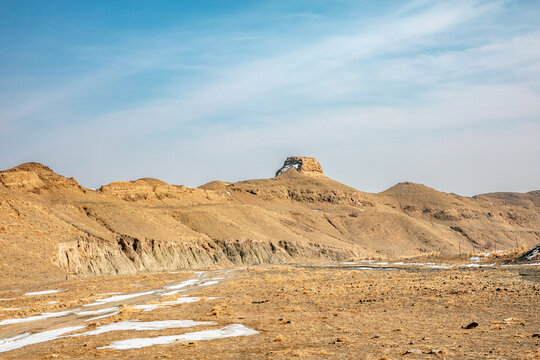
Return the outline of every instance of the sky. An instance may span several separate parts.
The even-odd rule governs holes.
[[[411,1],[310,0],[236,1],[144,1],[0,0],[0,170],[31,161],[43,163],[62,175],[76,178],[83,186],[95,188],[113,181],[153,177],[170,183],[197,186],[213,180],[233,181],[272,177],[288,155],[316,156],[327,176],[363,191],[380,192],[403,180],[421,183],[439,190],[468,196],[493,191],[526,192],[540,188],[540,2],[495,0]]]

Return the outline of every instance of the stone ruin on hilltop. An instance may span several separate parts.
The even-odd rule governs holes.
[[[315,158],[309,157],[291,156],[286,159],[283,166],[277,171],[275,176],[277,176],[284,173],[290,169],[293,168],[300,172],[311,173],[316,173],[323,174],[322,168],[318,161]]]

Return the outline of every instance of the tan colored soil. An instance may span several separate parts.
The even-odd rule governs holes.
[[[86,337],[67,338],[30,346],[0,355],[7,359],[131,358],[240,359],[277,359],[302,358],[365,359],[430,358],[465,359],[537,359],[540,355],[539,338],[532,335],[540,333],[540,272],[536,268],[431,270],[416,268],[392,270],[356,270],[350,267],[334,264],[338,266],[314,266],[304,267],[288,266],[254,267],[237,271],[235,276],[216,285],[194,290],[190,295],[203,297],[202,301],[146,312],[137,312],[127,306],[119,317],[104,319],[90,326],[127,319],[138,319],[142,321],[180,319],[215,321],[221,326],[236,323],[258,330],[261,334],[245,337],[154,346],[135,350],[96,349],[117,340],[177,334],[213,328],[217,326],[142,332],[126,331]],[[64,302],[80,299],[91,300],[91,293],[128,290],[133,291],[132,282],[145,285],[134,291],[143,291],[172,279],[185,279],[190,274],[156,274],[143,277],[126,276],[111,278],[115,283],[94,279],[56,284],[69,292],[38,297],[20,302],[20,298],[2,306],[27,306],[40,311],[43,304],[55,299]],[[14,331],[15,326],[0,328],[0,338]],[[469,330],[461,328],[475,321],[479,326]],[[223,297],[210,302],[204,299],[211,296]],[[2,293],[6,297],[14,294]]]

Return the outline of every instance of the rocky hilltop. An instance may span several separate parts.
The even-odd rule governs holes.
[[[278,176],[284,173],[293,168],[302,173],[313,174],[323,174],[322,168],[319,163],[315,158],[307,157],[292,156],[286,159],[283,166],[279,169],[277,171],[275,176]]]
[[[28,163],[0,172],[0,245],[3,253],[0,259],[0,286],[17,281],[38,282],[59,280],[70,274],[81,275],[124,274],[146,271],[158,271],[232,264],[283,263],[316,259],[342,260],[357,257],[411,256],[431,252],[455,255],[460,249],[464,251],[513,248],[517,246],[530,248],[540,242],[540,209],[536,192],[525,194],[486,194],[470,198],[440,192],[420,184],[401,183],[379,194],[365,193],[326,177],[316,159],[305,157],[289,157],[273,178],[230,183],[215,181],[197,188],[168,184],[160,180],[148,178],[131,181],[114,182],[95,190],[81,187],[75,179],[65,177],[40,164]]]

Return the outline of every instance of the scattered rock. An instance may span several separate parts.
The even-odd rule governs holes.
[[[441,355],[446,353],[446,351],[442,349],[431,349],[426,353],[428,354]]]
[[[462,325],[462,328],[467,329],[473,329],[477,327],[478,327],[479,324],[476,322],[471,322],[471,323],[464,327]]]
[[[265,303],[270,301],[268,300],[262,300],[260,301],[252,301],[252,304],[260,304]]]
[[[423,353],[421,349],[410,349],[405,351],[401,354],[403,355],[412,354],[421,354]]]

